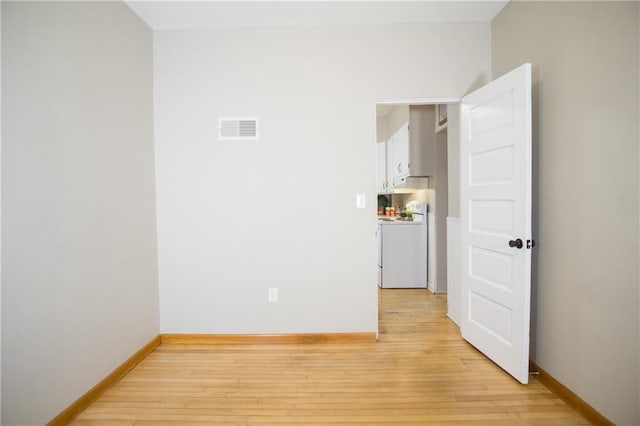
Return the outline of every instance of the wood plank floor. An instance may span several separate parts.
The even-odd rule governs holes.
[[[511,425],[583,425],[589,424],[534,379],[526,386],[519,384],[460,338],[458,329],[446,316],[446,295],[433,295],[425,290],[385,290],[380,291],[380,341],[376,343],[346,344],[202,345],[162,345],[75,420],[74,425],[249,424],[350,424]]]

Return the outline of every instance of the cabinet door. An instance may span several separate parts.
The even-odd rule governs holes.
[[[387,169],[386,142],[379,142],[376,144],[377,148],[377,160],[376,179],[377,193],[387,193]]]
[[[409,126],[407,122],[400,127],[392,137],[392,161],[389,168],[394,184],[402,182],[405,177],[409,175]]]
[[[382,238],[382,288],[427,288],[427,244],[426,225],[416,223],[414,224],[385,224],[381,226]]]

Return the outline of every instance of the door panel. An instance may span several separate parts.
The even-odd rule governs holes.
[[[499,252],[477,247],[472,247],[469,256],[469,273],[472,278],[485,282],[486,284],[495,286],[508,291],[512,291],[513,285],[513,257]]]
[[[463,98],[461,102],[461,171],[462,309],[461,328],[463,337],[521,382],[528,383],[531,250],[509,246],[509,241],[518,239],[531,239],[531,65],[525,64]]]
[[[470,185],[474,186],[495,183],[507,183],[513,180],[513,170],[512,166],[514,161],[514,154],[512,145],[500,148],[472,154],[470,158]]]
[[[409,173],[409,127],[407,122],[400,127],[392,137],[393,155],[392,154],[393,162],[392,166],[393,170],[392,172],[394,184],[400,184],[403,182],[402,178],[406,177]]]

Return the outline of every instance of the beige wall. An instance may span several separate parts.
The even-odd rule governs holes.
[[[494,78],[526,61],[534,64],[534,143],[537,153],[535,173],[537,181],[537,267],[534,271],[534,286],[532,359],[613,422],[622,425],[637,425],[640,421],[638,406],[639,395],[638,250],[639,227],[638,30],[638,2],[511,2],[492,22],[492,62]]]
[[[161,332],[221,333],[377,332],[376,244],[376,145],[375,107],[378,100],[459,97],[479,81],[486,81],[490,71],[490,23],[458,23],[181,31],[157,31],[154,36],[156,183],[157,189]],[[217,140],[217,116],[260,116],[261,140],[236,144]],[[367,208],[355,209],[355,193],[366,193]],[[279,303],[268,303],[269,287],[279,287]],[[284,192],[290,204],[279,204]]]
[[[152,32],[122,2],[2,2],[2,395],[2,425],[45,424],[158,334],[158,305],[153,153],[152,82]]]

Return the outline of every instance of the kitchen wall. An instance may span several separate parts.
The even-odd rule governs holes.
[[[448,164],[447,168],[448,174],[448,217],[456,218],[460,218],[460,131],[459,126],[460,108],[459,104],[449,104],[448,109],[447,138],[447,158]]]
[[[168,333],[259,333],[376,332],[377,328],[375,167],[376,163],[376,101],[402,98],[459,97],[490,75],[490,25],[482,23],[295,28],[162,31],[154,33],[154,82],[161,331]],[[257,116],[260,120],[260,141],[224,142],[217,139],[217,118],[223,116]],[[366,193],[367,209],[355,209],[355,194]],[[279,287],[279,303],[266,301],[269,287]],[[283,191],[293,203],[281,204]]]
[[[537,149],[535,176],[537,180],[537,268],[534,273],[534,335],[532,357],[535,362],[617,425],[639,425],[639,293],[638,249],[639,215],[639,137],[638,123],[639,91],[638,2],[510,2],[492,23],[493,72],[496,77],[524,62],[534,63],[534,144]]]
[[[158,305],[152,111],[152,33],[123,2],[2,2],[2,393],[2,425],[45,424],[158,334]]]
[[[388,195],[391,200],[391,205],[399,205],[403,207],[410,201],[417,201],[424,202],[428,204],[430,209],[433,208],[429,204],[431,200],[435,199],[434,190],[432,189],[410,189],[411,192],[403,193],[392,194]]]
[[[386,117],[387,124],[387,128],[388,132],[386,136],[386,141],[397,132],[400,127],[409,121],[409,105],[397,105],[393,106]]]

